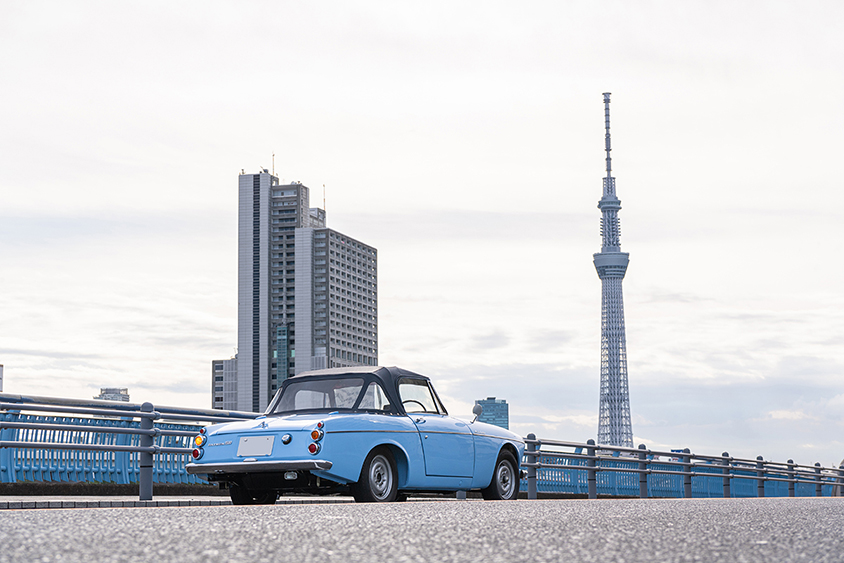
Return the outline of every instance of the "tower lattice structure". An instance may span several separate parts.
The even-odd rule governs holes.
[[[601,378],[599,423],[597,440],[599,444],[627,447],[633,447],[633,441],[628,382],[622,283],[629,261],[629,253],[621,252],[620,239],[620,222],[618,213],[622,205],[616,194],[616,184],[611,169],[610,105],[610,93],[604,93],[605,125],[606,176],[603,180],[603,194],[597,206],[602,212],[601,227],[602,251],[593,255],[594,264],[602,284],[601,359]]]

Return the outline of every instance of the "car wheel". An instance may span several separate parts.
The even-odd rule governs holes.
[[[275,504],[278,497],[276,491],[253,491],[232,482],[229,487],[230,497],[233,505]]]
[[[502,451],[499,455],[494,468],[492,479],[488,487],[482,490],[482,495],[485,500],[512,500],[517,499],[520,483],[517,471],[517,465],[513,456],[510,452]]]
[[[397,499],[397,477],[396,466],[392,455],[388,449],[382,447],[376,449],[369,453],[362,467],[360,477],[352,492],[356,502],[391,502]]]

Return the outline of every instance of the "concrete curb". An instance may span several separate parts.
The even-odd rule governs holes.
[[[231,499],[191,499],[139,501],[117,500],[80,500],[66,501],[50,499],[51,500],[0,501],[0,510],[47,509],[107,508],[168,507],[223,506],[232,506]],[[341,498],[280,498],[276,503],[277,505],[310,504],[332,504],[352,502],[351,499]]]

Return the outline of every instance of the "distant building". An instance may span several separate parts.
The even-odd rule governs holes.
[[[93,396],[94,399],[114,401],[129,402],[130,398],[128,391],[128,388],[101,388],[99,396]]]
[[[226,360],[216,360],[212,361],[212,403],[211,408],[221,410],[238,410],[237,405],[237,354],[231,358]]]
[[[477,400],[474,403],[483,406],[483,412],[478,418],[479,421],[504,428],[509,430],[509,406],[505,399],[497,399],[494,397],[488,397],[487,399]]]

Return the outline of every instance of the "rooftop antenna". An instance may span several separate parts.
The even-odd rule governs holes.
[[[326,210],[326,191],[325,184],[323,184],[323,207],[324,213]]]
[[[275,171],[274,160],[275,154],[273,151],[272,156],[272,175],[275,176]]]
[[[610,111],[609,106],[611,93],[608,92],[603,94],[605,109],[605,140],[606,162],[607,179],[611,177],[611,147],[610,124]]]

